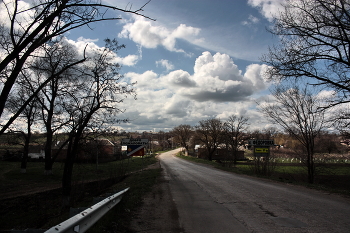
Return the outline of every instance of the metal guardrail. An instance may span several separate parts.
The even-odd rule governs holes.
[[[128,188],[119,192],[109,197],[108,197],[87,209],[74,216],[63,222],[49,229],[44,233],[81,233],[86,231],[94,224],[105,214],[112,208],[119,203],[122,198],[123,194],[129,190]]]

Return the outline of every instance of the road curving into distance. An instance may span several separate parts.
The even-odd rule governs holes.
[[[287,233],[318,232],[324,233],[329,232],[350,232],[350,199],[339,195],[332,194],[297,186],[241,175],[234,174],[216,169],[208,166],[194,163],[173,156],[178,150],[162,153],[159,158],[165,177],[169,182],[170,190],[178,211],[180,226],[186,233],[207,232],[237,232],[241,233],[248,232],[283,232]]]

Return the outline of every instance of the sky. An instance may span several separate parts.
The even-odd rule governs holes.
[[[137,101],[131,98],[124,101],[120,108],[126,111],[118,116],[122,119],[130,119],[129,123],[117,125],[126,131],[168,131],[181,124],[197,125],[199,121],[215,117],[224,121],[231,115],[245,116],[249,118],[250,129],[262,129],[271,126],[257,109],[257,102],[269,95],[269,88],[271,84],[264,80],[263,73],[266,68],[259,60],[262,55],[268,51],[268,47],[278,42],[277,38],[271,35],[266,29],[272,25],[272,16],[278,12],[282,0],[222,0],[218,1],[208,0],[152,0],[144,8],[143,14],[155,20],[155,21],[129,14],[117,12],[123,20],[101,22],[71,31],[67,36],[70,41],[78,46],[84,46],[89,42],[103,47],[105,38],[115,38],[126,47],[118,52],[118,61],[122,66],[120,72],[128,82],[136,82]],[[105,0],[106,3],[125,9],[131,7],[134,11],[145,4],[147,0]]]
[[[91,47],[103,47],[105,38],[116,39],[126,47],[117,52],[115,59],[122,67],[120,72],[123,76],[123,81],[135,84],[137,99],[127,98],[119,107],[125,111],[117,116],[121,119],[129,119],[129,123],[123,123],[113,127],[126,131],[151,131],[155,132],[168,131],[181,124],[198,125],[198,121],[216,118],[225,121],[232,115],[249,117],[250,130],[266,128],[272,126],[257,109],[257,103],[267,98],[270,94],[269,89],[272,84],[266,81],[263,74],[267,66],[259,61],[261,56],[267,52],[269,47],[277,43],[279,39],[270,34],[267,30],[272,24],[273,15],[277,14],[284,0],[150,0],[102,0],[102,2],[119,8],[136,10],[145,5],[141,13],[152,19],[116,11],[106,12],[106,16],[121,17],[120,20],[98,22],[87,26],[72,30],[65,35],[68,42],[77,47],[82,52],[87,44]]]

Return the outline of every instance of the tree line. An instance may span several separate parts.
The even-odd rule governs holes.
[[[215,118],[211,118],[199,121],[197,125],[193,126],[184,124],[174,127],[172,131],[173,139],[176,144],[184,148],[184,155],[198,156],[200,152],[194,152],[197,145],[206,150],[206,159],[211,160],[217,160],[216,154],[218,154],[219,150],[223,150],[226,155],[219,158],[220,162],[232,161],[233,166],[236,166],[240,158],[238,152],[241,151],[254,150],[248,145],[248,141],[254,139],[270,139],[274,141],[275,145],[270,148],[273,151],[271,156],[275,158],[277,153],[285,154],[283,156],[293,156],[290,158],[298,158],[307,169],[308,179],[308,183],[313,183],[317,165],[315,161],[317,159],[316,155],[319,154],[333,156],[336,154],[348,153],[348,147],[341,145],[341,140],[348,137],[335,132],[330,132],[323,128],[315,128],[320,125],[310,127],[308,118],[298,124],[290,125],[285,130],[276,123],[276,127],[270,127],[263,129],[258,129],[250,130],[249,118],[237,115],[232,115],[225,121]],[[259,166],[268,166],[271,161],[271,157],[253,157],[253,162],[260,170]],[[290,115],[291,119],[297,115]],[[275,121],[272,117],[270,120]],[[253,155],[253,152],[248,153]]]
[[[174,138],[175,142],[179,143],[181,147],[185,148],[185,153],[188,154],[190,149],[193,151],[195,145],[198,144],[203,146],[207,151],[208,160],[212,160],[214,155],[220,146],[223,146],[230,151],[235,164],[237,161],[237,153],[242,140],[246,139],[246,133],[249,125],[247,117],[241,116],[232,115],[224,122],[219,119],[213,118],[208,119],[199,121],[198,125],[192,127],[192,126],[184,124],[174,127],[172,131]]]

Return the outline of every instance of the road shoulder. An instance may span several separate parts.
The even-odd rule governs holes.
[[[172,197],[169,185],[169,181],[164,178],[164,174],[163,173],[154,186],[151,192],[145,195],[143,202],[141,206],[136,213],[130,225],[131,230],[135,232],[155,232],[153,233],[163,232],[178,233],[183,231],[180,227],[179,221],[179,217],[177,209]],[[159,168],[161,164],[157,163],[153,168]]]

